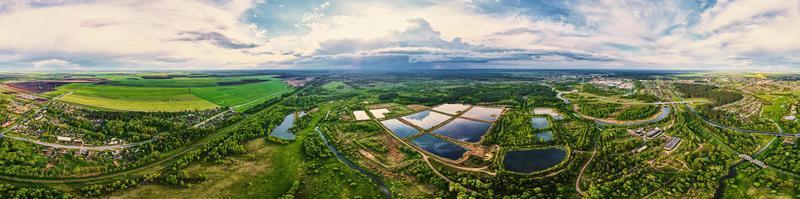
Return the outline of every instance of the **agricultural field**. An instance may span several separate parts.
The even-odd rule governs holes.
[[[212,77],[179,77],[164,79],[152,79],[152,75],[150,80],[139,77],[123,76],[111,76],[109,81],[98,83],[73,83],[58,87],[55,91],[45,93],[46,96],[53,97],[66,94],[58,100],[100,109],[124,111],[171,111],[202,110],[220,107],[235,107],[241,111],[290,91],[288,87],[278,79],[267,76],[249,76],[216,78]]]

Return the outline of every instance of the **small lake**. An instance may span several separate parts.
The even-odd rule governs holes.
[[[495,121],[501,114],[503,109],[499,108],[492,108],[475,106],[462,115],[463,117],[477,119],[487,121]]]
[[[389,119],[391,120],[387,120],[380,122],[385,126],[393,133],[397,136],[401,138],[406,138],[415,135],[420,132],[416,129],[396,119]]]
[[[535,129],[541,129],[548,128],[549,124],[549,121],[546,119],[548,118],[540,117],[535,117],[531,118],[532,123],[532,127]]]
[[[284,119],[281,124],[274,128],[270,134],[271,136],[279,138],[285,140],[293,140],[295,139],[295,135],[291,132],[288,130],[294,125],[295,119],[296,121],[295,113],[292,113],[293,114],[288,114]],[[296,113],[297,114],[297,118],[299,118],[305,115],[306,113],[301,111],[301,112]]]
[[[448,141],[441,139],[429,134],[425,134],[411,141],[413,144],[429,152],[438,156],[446,158],[452,160],[456,160],[462,157],[465,152],[466,154],[466,149],[458,145]]]
[[[548,148],[546,149],[540,149],[524,150],[507,152],[503,161],[506,170],[517,172],[524,173],[530,173],[545,170],[558,164],[563,161],[567,157],[566,151],[558,148]]]
[[[478,142],[481,138],[487,131],[490,128],[491,124],[489,123],[474,121],[461,118],[457,118],[449,123],[434,131],[434,133],[439,134],[444,136],[462,141],[471,142]]]
[[[427,110],[403,117],[402,118],[410,123],[415,125],[423,129],[427,130],[437,125],[438,125],[447,120],[450,119],[450,116],[430,111],[431,110]]]
[[[536,134],[536,135],[540,140],[544,142],[548,142],[553,140],[553,135],[552,131],[544,131],[546,132],[541,132]]]

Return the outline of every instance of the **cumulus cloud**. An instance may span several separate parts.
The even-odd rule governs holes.
[[[105,1],[75,0],[32,1],[0,0],[0,67],[25,67],[40,62],[58,60],[88,68],[119,69],[190,69],[326,67],[388,68],[461,67],[469,66],[492,67],[628,67],[702,69],[758,69],[765,68],[790,69],[800,62],[800,4],[799,0],[689,0],[667,1],[626,0],[558,1],[496,1],[492,0],[450,1],[416,1],[399,3],[374,1],[333,1],[315,0],[293,1],[213,0],[162,0],[150,1],[116,0]]]
[[[612,56],[576,51],[535,49],[505,48],[476,45],[463,42],[461,38],[455,38],[449,41],[443,40],[440,32],[434,30],[430,23],[422,18],[408,20],[409,25],[406,30],[393,32],[387,36],[370,39],[353,39],[333,40],[322,43],[317,51],[312,55],[302,59],[294,61],[290,64],[305,65],[324,65],[332,63],[351,65],[360,65],[373,68],[402,67],[406,64],[417,67],[432,65],[440,66],[451,63],[456,64],[450,67],[462,67],[461,63],[487,63],[497,61],[504,61],[523,60],[549,62],[556,61],[613,61],[617,59]],[[383,64],[369,65],[363,65],[365,60],[371,60],[367,63],[383,62]]]
[[[68,61],[57,59],[47,59],[45,60],[40,60],[31,62],[31,64],[33,68],[33,70],[54,70],[52,69],[59,70],[80,70],[84,69],[79,65],[72,63]]]

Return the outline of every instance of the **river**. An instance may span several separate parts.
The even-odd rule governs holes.
[[[388,188],[380,177],[365,170],[360,167],[354,163],[338,151],[333,145],[329,143],[328,139],[325,136],[319,129],[319,127],[316,127],[315,130],[321,137],[324,143],[335,155],[338,159],[344,163],[352,169],[356,170],[360,173],[365,175],[370,178],[371,181],[377,185],[380,191],[384,194],[385,198],[390,199],[391,197],[391,193]]]

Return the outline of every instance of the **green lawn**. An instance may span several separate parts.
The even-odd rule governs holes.
[[[59,87],[58,90],[47,94],[47,95],[54,96],[70,91],[74,93],[58,99],[66,102],[104,109],[120,110],[125,111],[175,111],[216,108],[218,106],[197,96],[191,94],[187,88],[166,88],[144,87],[121,86],[86,84],[70,84]]]

